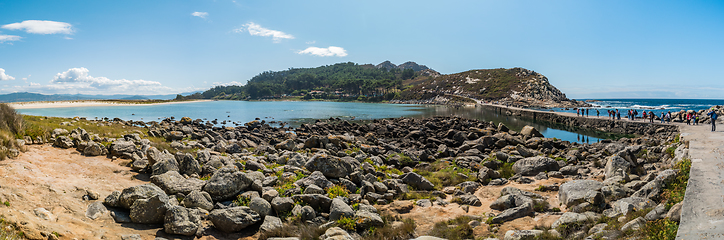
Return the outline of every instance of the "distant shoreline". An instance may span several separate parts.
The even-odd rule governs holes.
[[[119,106],[142,105],[158,105],[182,103],[201,102],[206,102],[214,100],[200,100],[178,101],[173,100],[169,101],[155,102],[150,102],[146,103],[142,101],[106,100],[73,100],[69,101],[42,101],[24,102],[20,102],[6,103],[15,109],[27,109],[50,108],[82,107],[107,106]]]

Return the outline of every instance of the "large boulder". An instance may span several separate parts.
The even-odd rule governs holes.
[[[272,213],[272,208],[271,204],[264,199],[260,197],[256,197],[252,198],[249,204],[249,208],[250,208],[256,212],[263,218]]]
[[[628,175],[633,164],[627,160],[617,155],[607,157],[607,160],[604,172],[605,176],[605,179],[610,179],[616,177],[620,177],[624,180],[628,180]]]
[[[354,217],[355,212],[354,211],[349,205],[339,198],[335,198],[334,200],[333,198],[330,208],[330,212],[329,217],[330,221],[335,221],[343,217],[345,217],[349,218]]]
[[[647,198],[633,197],[627,197],[629,198],[624,198],[617,201],[611,204],[614,213],[619,213],[625,216],[629,213],[634,211],[638,211],[649,208],[652,208],[656,206],[655,202]]]
[[[127,188],[122,191],[119,197],[119,202],[118,206],[128,209],[130,209],[134,202],[140,199],[147,199],[153,197],[157,195],[161,195],[166,196],[165,192],[156,186],[152,184],[143,184],[145,185],[140,185]]]
[[[312,185],[315,185],[323,189],[326,189],[331,187],[335,185],[332,182],[327,179],[323,173],[319,171],[315,171],[310,175],[295,182],[295,185],[305,188]]]
[[[271,202],[272,207],[277,214],[277,215],[281,215],[290,211],[293,209],[295,203],[294,202],[291,197],[275,197]]]
[[[190,215],[187,208],[179,206],[175,206],[168,208],[164,217],[164,231],[169,234],[175,234],[189,236],[195,235],[201,225],[198,219],[193,219],[194,217],[191,213]]]
[[[169,198],[164,194],[159,194],[147,199],[139,199],[134,202],[130,209],[130,216],[131,220],[135,223],[144,223],[148,224],[159,223],[163,223],[166,210],[170,207],[169,202]]]
[[[357,226],[363,229],[367,229],[371,227],[380,227],[384,225],[384,222],[378,213],[371,211],[367,209],[359,209],[355,214],[355,215]]]
[[[53,145],[57,147],[64,148],[72,148],[74,147],[74,143],[73,142],[69,137],[65,136],[60,136],[56,138],[54,143]]]
[[[179,172],[179,166],[177,161],[173,158],[163,158],[165,159],[156,162],[152,165],[151,166],[152,174],[153,176],[162,174],[170,171],[174,171]],[[149,164],[151,164],[151,161],[149,161]]]
[[[524,127],[523,128],[520,132],[523,136],[530,137],[544,137],[538,130],[531,126],[528,126],[528,125]]]
[[[559,187],[558,198],[561,203],[571,207],[581,203],[586,202],[586,197],[591,195],[590,192],[600,191],[604,185],[603,183],[593,180],[572,180],[574,181],[569,181],[563,184]]]
[[[262,224],[259,229],[260,231],[265,232],[273,230],[279,228],[283,227],[283,224],[280,218],[268,215],[264,218],[264,220]]]
[[[341,178],[347,176],[355,170],[359,168],[359,163],[355,160],[351,158],[340,158],[325,154],[315,154],[305,165],[306,169],[310,171],[319,171],[329,178]]]
[[[428,180],[422,176],[414,172],[409,172],[404,174],[399,178],[405,183],[419,190],[433,190],[435,189],[433,184]]]
[[[181,174],[190,175],[194,174],[198,175],[201,174],[201,167],[199,163],[191,154],[187,153],[183,154],[178,154],[176,158],[179,164],[179,170]]]
[[[222,209],[216,209],[210,212],[209,216],[209,220],[213,223],[214,227],[219,230],[225,232],[236,232],[241,230],[260,221],[261,219],[260,215],[256,212],[252,210],[248,207],[242,206],[234,207]]]
[[[559,170],[559,166],[558,162],[553,159],[547,157],[541,156],[531,157],[522,159],[515,162],[513,166],[513,170],[516,174],[520,174],[526,176],[532,176],[536,175],[541,172],[548,171],[555,171]]]
[[[224,167],[215,172],[203,188],[203,190],[211,195],[212,199],[217,200],[222,200],[231,198],[237,195],[237,194],[251,185],[252,181],[247,175],[231,167]]]
[[[155,175],[151,177],[151,182],[163,190],[166,194],[171,195],[178,193],[182,193],[186,195],[194,191],[201,191],[203,187],[206,183],[206,181],[194,178],[190,178],[186,179],[182,175],[175,171],[169,171],[159,175]]]
[[[183,205],[188,208],[198,208],[203,209],[209,211],[213,209],[214,205],[211,197],[208,193],[196,190],[194,190],[187,195],[183,200]]]
[[[327,229],[324,234],[320,237],[320,239],[325,240],[351,240],[355,239],[351,237],[346,231],[339,227],[333,227],[328,229]]]
[[[104,206],[103,202],[99,201],[96,201],[88,206],[85,216],[93,220],[94,220],[100,217],[104,214],[108,212],[107,208]]]
[[[119,139],[111,143],[110,149],[110,153],[115,156],[120,156],[129,155],[135,152],[137,149],[136,145],[132,142]]]
[[[553,229],[557,229],[558,226],[563,225],[569,225],[575,223],[579,223],[584,222],[589,220],[595,220],[589,218],[589,215],[578,213],[570,212],[566,212],[557,220],[551,225],[552,230]]]
[[[324,195],[318,194],[301,194],[299,195],[295,195],[290,198],[296,202],[301,202],[314,208],[315,209],[320,209],[325,212],[327,212],[330,208],[332,201],[330,198]]]
[[[96,156],[103,155],[104,153],[105,148],[101,145],[92,141],[89,141],[86,146],[83,150],[83,154],[86,156]]]

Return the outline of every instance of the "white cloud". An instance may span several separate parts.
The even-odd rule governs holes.
[[[16,41],[18,41],[23,37],[12,35],[0,35],[0,43]]]
[[[310,41],[306,42],[306,44],[314,44],[317,42],[315,41]]]
[[[56,74],[50,82],[52,84],[39,86],[31,83],[30,87],[37,90],[54,93],[64,93],[101,94],[160,94],[172,92],[170,88],[163,86],[160,82],[144,80],[128,80],[124,79],[116,80],[109,79],[105,77],[94,77],[90,75],[88,69],[82,67],[78,68],[72,68],[64,72]]]
[[[190,15],[198,17],[205,19],[206,19],[206,18],[208,15],[208,13],[206,12],[194,12]]]
[[[331,46],[327,48],[310,47],[304,50],[296,52],[299,54],[307,54],[324,57],[333,56],[343,57],[348,55],[345,49],[344,49],[340,47]]]
[[[1,68],[0,69],[0,81],[16,80],[15,79],[15,78],[11,76],[5,74],[5,70]]]
[[[224,83],[220,82],[216,82],[212,83],[212,86],[216,87],[217,86],[242,86],[243,84],[239,82],[235,81],[231,81],[231,82]]]
[[[283,39],[294,39],[294,36],[280,31],[267,29],[260,26],[260,25],[250,22],[233,31],[240,33],[248,31],[252,36],[262,36],[267,37],[271,36],[274,43],[279,43]]]
[[[52,21],[36,20],[27,20],[22,22],[3,25],[2,28],[12,30],[23,30],[28,33],[37,34],[72,34],[73,32],[72,25],[68,23]]]

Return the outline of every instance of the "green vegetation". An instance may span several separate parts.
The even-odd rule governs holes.
[[[648,222],[644,228],[642,229],[644,234],[650,239],[665,240],[672,240],[676,239],[677,234],[679,225],[677,222],[672,221],[667,218],[663,219],[652,221]]]
[[[451,240],[474,239],[473,231],[472,227],[468,224],[472,219],[467,216],[462,216],[446,221],[438,222],[434,225],[432,231],[431,229],[430,234],[434,236]]]
[[[295,182],[307,176],[300,171],[295,172],[296,175],[294,177],[286,178],[283,177],[283,171],[279,171],[274,174],[277,176],[278,180],[276,186],[274,187],[282,198],[287,196],[283,193],[287,190],[292,189],[297,187],[297,186],[293,184]]]
[[[251,200],[250,198],[243,196],[240,194],[241,195],[237,195],[237,199],[232,201],[234,203],[238,206],[248,206]]]
[[[10,153],[11,149],[17,149],[18,145],[15,139],[24,135],[23,121],[22,116],[18,113],[11,107],[4,103],[0,103],[0,159],[5,159]]]
[[[337,225],[341,228],[347,231],[354,231],[356,228],[356,219],[352,218],[342,217],[340,219],[336,221]]]
[[[384,68],[379,69],[370,65],[360,65],[350,62],[312,68],[292,68],[282,71],[266,71],[250,79],[245,86],[217,86],[202,93],[198,93],[187,96],[178,95],[176,100],[199,99],[218,99],[237,100],[275,98],[286,96],[303,96],[302,99],[328,99],[355,100],[362,96],[365,101],[373,101],[390,100],[396,96],[396,92],[400,91],[403,79],[413,78],[416,73],[397,69],[388,70]]]
[[[512,168],[514,163],[508,163],[506,162],[500,167],[499,172],[502,178],[506,178],[507,179],[515,175],[515,173]]]
[[[675,155],[675,152],[676,148],[677,147],[674,146],[670,147],[665,150],[666,154],[670,156],[672,159]]]
[[[459,167],[454,163],[446,161],[442,161],[438,160],[425,168],[417,169],[413,170],[424,177],[432,183],[433,183],[436,189],[441,190],[443,186],[453,186],[466,181],[477,181],[477,174],[470,169]],[[462,175],[468,176],[467,178],[463,176]]]
[[[690,159],[683,159],[683,160],[675,164],[674,169],[678,170],[677,174],[674,180],[668,184],[664,185],[664,190],[662,196],[666,203],[667,209],[668,209],[675,204],[683,201],[685,193],[689,178],[692,163]]]
[[[4,205],[9,207],[10,205],[9,201],[4,201],[3,204]]]
[[[0,216],[0,240],[8,240],[25,239],[24,234],[24,233],[18,230],[17,226],[16,226],[5,221],[4,216]]]
[[[349,191],[343,186],[337,185],[335,185],[327,189],[329,199],[333,199],[339,196],[344,197],[348,197],[349,195]]]

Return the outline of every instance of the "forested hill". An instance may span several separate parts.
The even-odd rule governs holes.
[[[369,101],[373,102],[387,100],[404,103],[446,103],[479,100],[490,101],[517,106],[574,107],[586,104],[570,100],[560,91],[548,82],[545,76],[534,71],[521,68],[482,69],[443,75],[425,66],[410,61],[399,65],[386,61],[377,65],[367,64],[361,65],[350,62],[312,68],[293,68],[283,71],[268,71],[251,78],[245,86],[218,86],[201,93],[185,96],[179,95],[176,99],[218,99],[241,100],[270,99],[331,99]]]
[[[403,81],[414,78],[420,75],[413,69],[420,69],[431,70],[424,66],[411,62],[398,66],[388,62],[383,66],[376,66],[369,64],[361,65],[350,62],[312,68],[293,68],[282,71],[266,71],[250,79],[245,86],[218,86],[201,93],[185,96],[180,96],[176,99],[229,99],[233,100],[254,99],[264,99],[297,96],[303,96],[308,99],[315,98],[329,99],[342,98],[357,98],[361,96],[367,100],[376,100],[391,99],[395,97],[395,93],[402,89]]]

